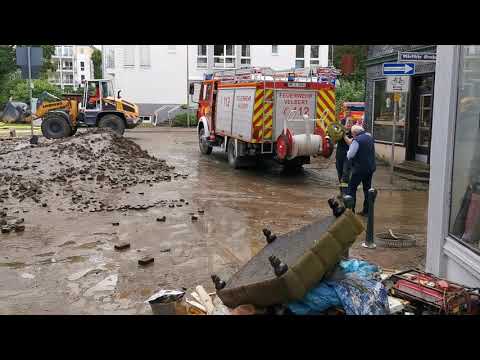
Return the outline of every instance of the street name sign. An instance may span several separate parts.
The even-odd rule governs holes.
[[[384,63],[383,66],[383,75],[386,76],[407,76],[414,75],[415,73],[415,64],[413,63]]]
[[[408,52],[399,52],[398,57],[398,61],[401,62],[436,62],[436,53],[430,53]]]
[[[387,87],[386,92],[389,93],[407,93],[409,90],[409,79],[411,79],[407,76],[388,76],[387,79]]]

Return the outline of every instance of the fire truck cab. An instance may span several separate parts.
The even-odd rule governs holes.
[[[314,68],[277,71],[267,68],[246,68],[221,71],[206,75],[200,86],[190,85],[190,94],[199,99],[197,112],[199,148],[203,154],[210,154],[214,146],[220,146],[227,154],[230,165],[234,168],[240,167],[245,159],[255,157],[269,157],[286,166],[300,167],[304,164],[310,163],[310,157],[320,155],[328,158],[333,152],[333,143],[328,134],[329,125],[336,122],[335,109],[335,80],[338,73],[334,68]]]

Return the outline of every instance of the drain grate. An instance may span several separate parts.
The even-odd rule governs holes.
[[[400,234],[402,233],[394,234],[391,229],[387,232],[381,233],[376,234],[376,243],[380,246],[388,248],[405,248],[414,247],[416,244],[416,239],[413,235],[405,234]]]

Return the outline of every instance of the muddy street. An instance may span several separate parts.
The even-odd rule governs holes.
[[[105,164],[106,174],[95,173],[86,189],[83,181],[70,183],[74,196],[55,196],[59,182],[45,177],[39,204],[27,197],[24,202],[10,196],[2,203],[10,216],[24,218],[25,230],[0,234],[0,314],[151,314],[150,307],[143,302],[158,289],[165,288],[191,288],[201,284],[209,291],[214,290],[209,276],[214,273],[226,280],[265,245],[262,228],[267,227],[278,234],[290,231],[330,213],[326,200],[336,194],[334,160],[316,159],[299,174],[279,176],[266,165],[233,171],[228,165],[225,155],[216,150],[209,156],[199,154],[195,131],[187,129],[155,128],[130,130],[125,135],[158,160],[152,160],[158,167],[155,174],[151,174],[148,167],[137,166],[134,171],[140,178],[116,176],[114,172],[121,158],[110,168]],[[350,252],[351,256],[363,258],[389,268],[423,267],[425,255],[428,191],[420,185],[397,178],[393,189],[389,185],[388,169],[380,166],[373,182],[379,192],[376,208],[376,231],[414,234],[417,239],[417,247],[405,249],[384,249],[369,250],[360,247],[365,235],[360,236]],[[153,256],[154,262],[147,266],[138,265],[138,260],[145,256]],[[85,203],[86,193],[94,191],[96,203]],[[118,252],[113,246],[127,241],[131,247]],[[125,169],[133,161],[143,164],[141,158],[124,158]],[[33,157],[39,156],[40,147],[29,149]],[[99,175],[108,176],[108,185],[97,179]],[[13,156],[11,152],[4,154],[0,153],[0,159]],[[363,201],[362,191],[358,189],[358,202]],[[48,162],[44,157],[37,168]],[[89,161],[80,159],[85,166]]]

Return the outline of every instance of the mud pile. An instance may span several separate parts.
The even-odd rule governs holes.
[[[165,160],[158,159],[150,155],[133,141],[107,130],[95,129],[70,138],[55,140],[43,140],[37,145],[30,145],[29,140],[4,141],[0,143],[4,153],[0,153],[0,210],[2,203],[31,201],[46,208],[52,199],[69,199],[69,205],[77,205],[72,209],[83,210],[92,205],[99,194],[109,191],[126,191],[130,187],[141,184],[152,187],[154,183],[187,177],[173,172],[174,167],[168,166]],[[98,203],[94,209],[108,208],[107,204]]]

